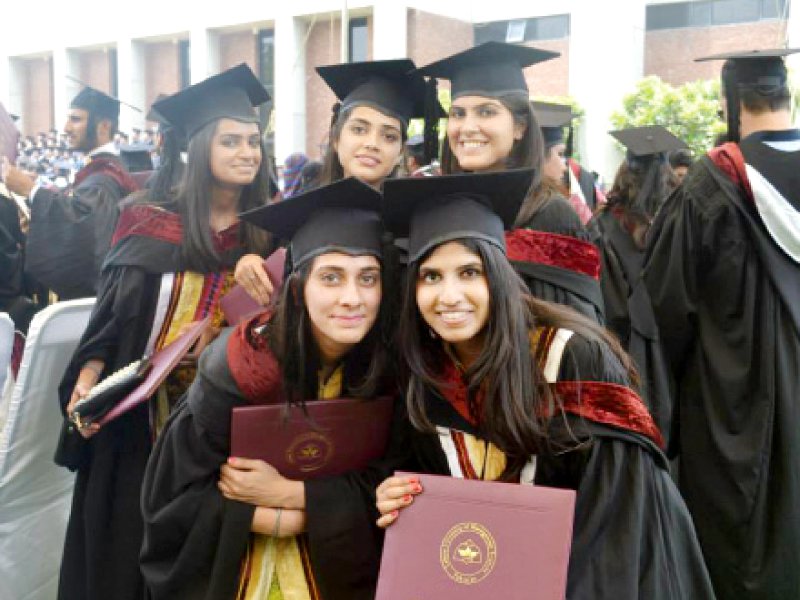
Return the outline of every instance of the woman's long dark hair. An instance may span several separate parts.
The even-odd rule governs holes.
[[[304,290],[315,260],[308,260],[287,277],[273,316],[266,330],[268,342],[278,362],[281,366],[285,396],[290,404],[303,405],[306,399],[316,399],[318,394],[318,373],[321,368],[321,361],[312,331],[312,326],[305,303]],[[388,275],[386,269],[381,268],[382,299],[376,321],[365,337],[349,351],[344,361],[343,384],[342,392],[350,397],[363,398],[373,397],[382,390],[388,361],[389,303],[384,301],[391,291],[387,289]]]
[[[566,307],[533,298],[500,249],[484,240],[465,238],[457,241],[480,257],[487,280],[491,301],[483,349],[464,375],[467,387],[469,411],[480,425],[481,436],[505,452],[509,459],[502,479],[515,479],[528,459],[547,447],[548,415],[554,415],[558,402],[531,352],[530,331],[538,325],[567,328],[589,340],[598,342],[607,354],[604,358],[608,370],[623,371],[633,386],[638,385],[638,377],[632,363],[615,338],[594,322]],[[419,269],[429,253],[410,265],[399,327],[399,345],[408,369],[407,401],[409,416],[414,426],[421,431],[432,432],[434,428],[426,413],[426,393],[442,387],[440,365],[447,359],[442,340],[430,338],[429,328],[419,312],[416,301],[416,286]],[[476,399],[479,389],[484,399],[480,407]]]
[[[655,215],[663,202],[678,184],[677,179],[669,164],[666,154],[659,154],[641,158],[628,157],[619,167],[611,189],[607,196],[609,206],[618,205],[633,213],[649,219]]]
[[[342,109],[340,104],[336,103],[333,108],[331,122],[326,149],[324,154],[321,174],[318,179],[319,186],[327,185],[344,179],[344,171],[335,148],[338,143],[344,126],[353,112],[359,105],[355,104]],[[405,143],[407,139],[407,131],[402,122],[400,127],[403,151],[405,155]],[[399,167],[397,165],[387,177],[394,177]],[[403,159],[400,164],[406,163]]]
[[[669,164],[666,155],[654,155],[643,159],[628,157],[619,167],[611,189],[607,196],[607,205],[600,210],[611,210],[617,213],[623,225],[633,238],[636,244],[643,248],[645,244],[645,237],[651,222],[660,207],[669,195],[678,186],[678,180]]]
[[[169,199],[174,197],[176,188],[182,177],[185,165],[181,159],[181,152],[186,151],[186,143],[184,137],[174,127],[163,127],[160,133],[161,139],[159,156],[160,162],[157,170],[149,186],[152,197],[158,199]]]
[[[539,124],[527,95],[523,93],[514,93],[494,98],[511,112],[516,126],[523,126],[525,130],[522,138],[514,142],[510,153],[506,160],[506,168],[511,169],[531,167],[535,169],[534,179],[529,192],[520,209],[515,226],[520,227],[529,222],[538,209],[551,197],[553,186],[544,182],[542,173],[546,151]],[[449,139],[445,136],[442,152],[442,174],[451,174],[463,172],[456,157],[450,147]]]
[[[186,166],[175,196],[178,211],[181,215],[183,228],[182,258],[187,269],[200,271],[213,271],[222,267],[221,258],[214,247],[209,226],[212,191],[214,180],[210,166],[213,140],[219,120],[206,124],[189,140]],[[262,159],[254,181],[243,187],[239,200],[239,212],[264,205],[268,200],[269,164],[262,142],[261,147]],[[271,241],[268,232],[247,223],[240,223],[240,238],[248,252],[265,254],[269,249]]]

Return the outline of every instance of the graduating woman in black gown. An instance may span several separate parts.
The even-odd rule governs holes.
[[[377,211],[381,195],[352,177],[243,216],[290,240],[291,270],[274,313],[269,312],[222,334],[203,355],[197,377],[158,440],[147,468],[142,496],[145,525],[142,566],[151,599],[287,599],[365,600],[372,597],[378,565],[380,537],[374,527],[374,487],[383,475],[353,474],[302,482],[285,479],[267,462],[230,457],[230,422],[233,407],[288,402],[295,404],[344,396],[367,398],[377,395],[384,384],[386,315],[382,302],[382,229]]]
[[[537,174],[516,219],[513,230],[508,233],[509,257],[535,297],[569,306],[599,323],[603,323],[603,305],[598,281],[599,255],[574,209],[557,188],[557,184],[545,176],[543,168],[546,149],[539,122],[532,108],[523,68],[556,57],[556,53],[508,44],[489,42],[418,69],[422,75],[451,80],[452,103],[447,123],[447,133],[442,152],[442,172],[446,174],[466,172],[482,173],[508,169],[534,167]]]
[[[605,205],[598,212],[589,225],[596,235],[596,242],[602,253],[601,286],[606,312],[606,324],[619,338],[623,346],[633,359],[642,380],[641,393],[669,445],[672,437],[672,398],[670,378],[649,296],[641,278],[647,236],[654,217],[677,183],[667,157],[667,152],[686,145],[660,125],[611,132],[628,148],[625,159],[620,166]]]
[[[560,306],[529,297],[505,256],[503,229],[511,226],[530,181],[530,172],[508,171],[502,173],[392,181],[385,184],[385,223],[395,234],[409,233],[408,285],[400,323],[400,349],[410,372],[405,394],[409,420],[404,437],[398,434],[399,446],[407,452],[404,470],[472,479],[499,480],[577,490],[577,497],[567,590],[569,600],[714,598],[690,516],[668,472],[660,434],[636,390],[636,371],[616,340],[588,319]],[[401,511],[425,491],[414,477],[390,477],[377,488],[378,524],[384,528],[405,517]]]
[[[61,409],[67,413],[101,378],[171,343],[190,322],[210,316],[215,328],[223,324],[218,301],[232,283],[231,268],[244,251],[265,251],[269,238],[260,229],[238,223],[237,213],[265,203],[267,175],[255,106],[268,100],[268,94],[244,64],[189,88],[159,104],[161,114],[183,127],[189,137],[188,162],[177,195],[161,199],[148,195],[135,199],[123,210],[101,278],[98,297],[89,322],[60,386]],[[59,585],[59,598],[82,600],[140,600],[145,592],[138,559],[142,538],[142,521],[138,501],[143,473],[152,444],[169,411],[195,374],[190,365],[175,370],[151,400],[100,428],[97,424],[81,430],[65,427],[57,451],[57,462],[77,471],[71,512],[68,524]]]

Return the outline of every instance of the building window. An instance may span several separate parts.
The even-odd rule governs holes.
[[[677,28],[702,27],[755,22],[766,20],[786,19],[789,0],[704,0],[693,2],[683,2],[652,5],[647,7],[646,28],[650,30]]]
[[[368,27],[366,18],[355,18],[349,20],[348,62],[362,62],[368,60]]]
[[[191,49],[190,40],[179,40],[179,56],[180,78],[180,85],[181,89],[185,89],[191,85]]]
[[[554,15],[551,16],[476,24],[474,28],[475,41],[476,45],[490,41],[507,42],[511,43],[527,41],[537,41],[561,39],[567,38],[570,33],[570,20],[569,15]]]
[[[269,102],[259,108],[259,112],[262,129],[267,135],[267,140],[268,152],[274,143],[274,131],[270,126],[270,116],[274,107],[275,89],[274,64],[275,64],[275,42],[274,29],[263,29],[258,31],[257,38],[257,48],[258,54],[257,59],[258,77],[268,92],[271,98]]]

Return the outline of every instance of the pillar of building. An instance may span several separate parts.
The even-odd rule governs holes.
[[[52,53],[53,69],[53,94],[54,128],[61,130],[65,123],[71,101],[83,87],[80,78],[80,61],[76,53],[66,48],[55,48]]]
[[[198,83],[210,76],[219,73],[220,67],[219,37],[218,33],[205,27],[194,27],[190,33],[190,57],[191,83],[194,84]]]
[[[24,65],[22,60],[10,59],[6,61],[0,61],[0,89],[4,90],[3,104],[9,113],[16,114],[21,117],[21,121],[17,124],[19,129],[24,132],[27,126],[25,112],[25,86]]]
[[[800,47],[800,2],[788,2],[785,41],[786,47],[791,48],[796,48]],[[800,69],[800,53],[791,55],[786,58],[787,65],[790,71],[794,73],[798,73]]]
[[[279,164],[291,153],[301,151],[306,153],[306,117],[305,42],[308,25],[303,19],[288,15],[276,17],[275,24],[274,80],[276,82],[274,104],[276,129],[275,134],[275,158]]]
[[[569,92],[585,111],[578,147],[583,161],[587,167],[600,173],[609,183],[613,177],[622,156],[607,132],[611,129],[610,114],[621,109],[623,96],[634,91],[636,82],[643,77],[646,0],[618,0],[611,9],[607,2],[575,2],[571,14],[569,64]]]
[[[140,128],[145,125],[145,118],[148,108],[146,102],[145,50],[143,44],[130,38],[125,38],[117,41],[118,98],[125,104],[121,105],[119,127],[121,131],[129,132],[135,127]]]
[[[373,9],[373,26],[372,39],[374,60],[384,60],[406,58],[408,54],[408,7],[406,2],[398,0],[376,0]]]

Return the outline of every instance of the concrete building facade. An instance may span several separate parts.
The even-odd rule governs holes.
[[[263,2],[233,6],[207,2],[194,3],[190,9],[166,11],[153,0],[144,0],[136,11],[103,30],[94,18],[76,18],[75,7],[53,2],[47,23],[20,15],[0,40],[0,100],[9,111],[22,115],[20,128],[25,135],[62,127],[69,103],[83,82],[115,95],[142,112],[123,107],[120,126],[124,130],[144,126],[147,109],[159,93],[172,93],[242,61],[250,65],[274,97],[263,118],[274,139],[273,151],[279,161],[292,152],[303,151],[318,159],[325,145],[334,97],[314,71],[315,66],[346,61],[409,57],[420,66],[487,40],[518,42],[559,52],[561,57],[527,69],[525,74],[533,96],[573,96],[585,111],[580,153],[589,165],[608,176],[618,160],[606,133],[609,115],[643,75],[654,74],[673,84],[719,76],[720,63],[693,63],[697,56],[736,49],[780,46],[800,34],[800,9],[788,0],[616,0],[613,4],[575,0],[538,0],[533,4],[502,0],[489,3],[449,0],[426,3],[410,0]],[[85,12],[109,9],[101,0],[86,0]],[[348,25],[342,36],[343,17]]]

